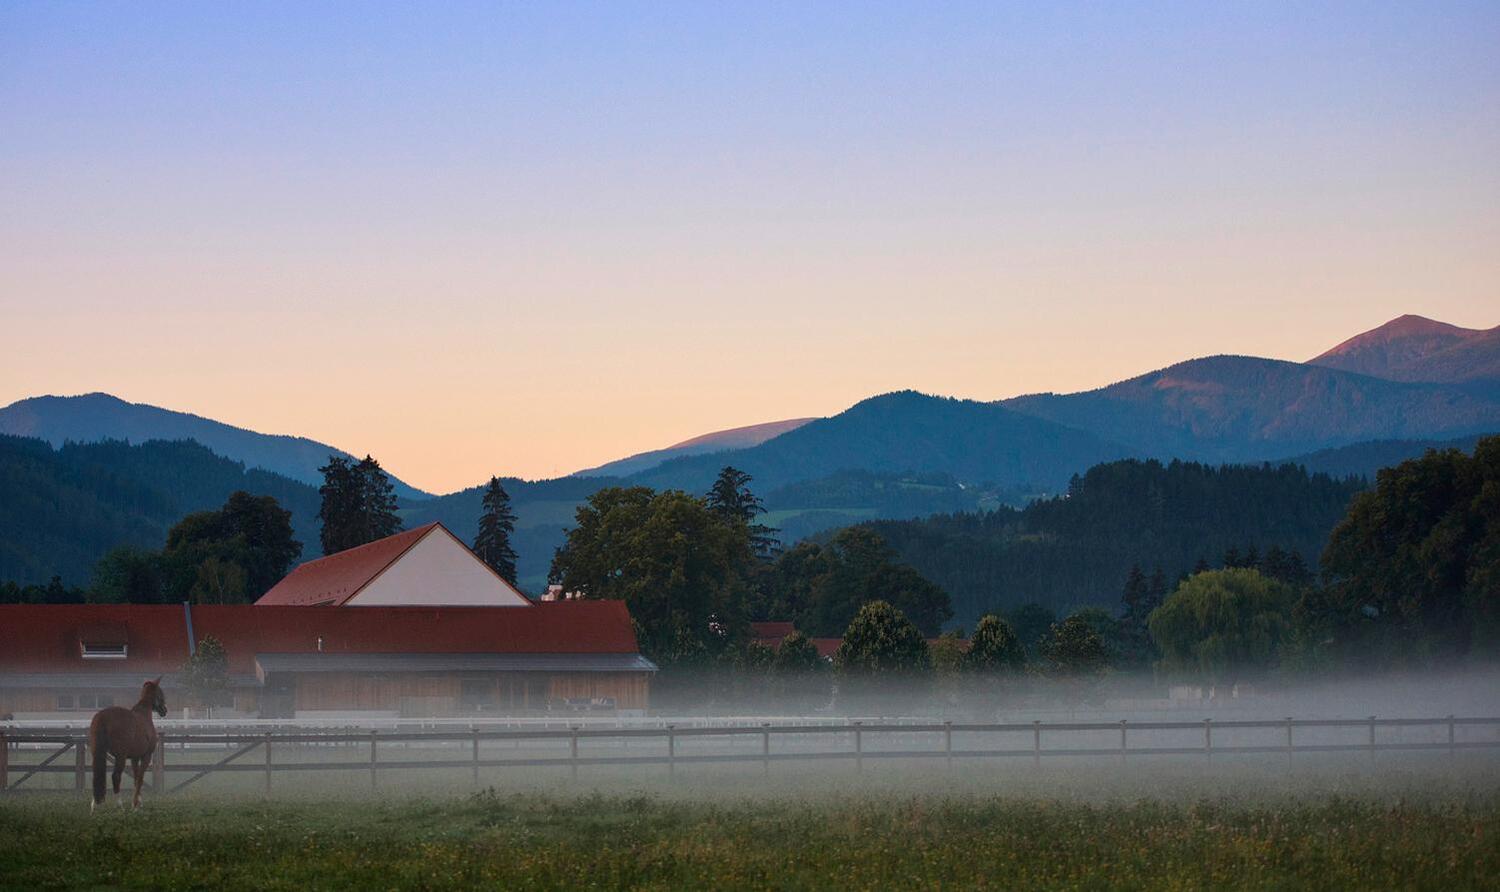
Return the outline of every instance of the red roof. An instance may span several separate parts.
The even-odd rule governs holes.
[[[788,635],[796,631],[793,622],[752,622],[750,625],[752,638],[758,643],[776,647]]]
[[[558,601],[521,609],[506,607],[369,607],[345,610],[310,610],[304,607],[245,605],[201,605],[191,608],[193,635],[198,639],[211,635],[221,642],[230,658],[230,673],[254,673],[254,655],[317,653],[320,637],[324,654],[635,654],[638,650],[631,619],[623,601]],[[91,605],[0,605],[0,673],[69,672],[132,673],[145,677],[178,670],[188,656],[188,635],[183,605]],[[120,629],[128,646],[126,659],[84,660],[79,637],[110,629],[113,643],[119,643]]]
[[[810,640],[820,656],[826,659],[832,659],[842,643],[842,638],[812,638]]]
[[[304,563],[295,568],[256,602],[260,606],[343,606],[433,530],[440,530],[468,551],[467,546],[438,522],[433,522],[376,541]]]

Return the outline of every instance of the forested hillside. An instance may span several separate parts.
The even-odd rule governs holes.
[[[216,455],[196,442],[155,441],[134,445],[115,441],[64,445],[56,450],[41,440],[0,435],[0,580],[42,584],[57,574],[69,585],[87,585],[94,564],[108,550],[123,545],[160,549],[170,527],[190,512],[219,507],[236,489],[272,497],[291,513],[296,536],[303,544],[302,559],[319,556],[316,516],[320,499],[315,488],[269,472],[245,469],[244,465]]]
[[[1377,472],[1383,468],[1393,467],[1403,462],[1419,458],[1431,450],[1458,449],[1470,454],[1485,435],[1477,434],[1450,440],[1382,440],[1357,443],[1342,447],[1327,449],[1284,459],[1280,463],[1299,464],[1312,473],[1325,473],[1336,477],[1363,476],[1373,483]]]
[[[902,391],[869,398],[834,416],[813,421],[752,448],[677,459],[627,478],[633,484],[700,492],[706,489],[726,463],[751,474],[764,490],[853,470],[900,474],[944,473],[966,483],[1059,486],[1073,473],[1097,463],[1140,453],[1108,439],[992,404]]]
[[[42,396],[22,400],[0,408],[0,434],[39,438],[57,447],[67,443],[95,443],[113,440],[140,444],[152,441],[193,441],[220,455],[254,469],[264,470],[316,487],[322,480],[320,469],[332,454],[355,459],[347,452],[305,437],[261,433],[200,416],[141,403],[131,403],[104,392],[72,396]],[[395,478],[391,479],[398,495],[405,498],[424,498],[429,495]]]
[[[1134,456],[1240,462],[1293,455],[1377,439],[1448,439],[1500,429],[1500,394],[1478,383],[1456,384],[1394,382],[1324,367],[1244,356],[1215,356],[1187,361],[1093,391],[1063,395],[1037,394],[1003,401],[1006,407],[1129,445]]]
[[[899,557],[950,593],[957,623],[971,625],[982,613],[1035,601],[1061,612],[1084,604],[1115,606],[1131,565],[1162,570],[1170,580],[1192,569],[1200,559],[1215,561],[1230,549],[1297,550],[1311,567],[1362,481],[1308,473],[1297,466],[1210,466],[1197,463],[1127,460],[1098,465],[1074,480],[1067,495],[1034,503],[1026,508],[935,516],[924,520],[882,521],[870,525],[894,547]]]

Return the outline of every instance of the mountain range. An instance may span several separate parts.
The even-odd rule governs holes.
[[[107,440],[141,443],[153,440],[192,440],[231,460],[316,486],[323,481],[318,469],[327,463],[330,454],[353,458],[348,452],[304,437],[260,433],[188,413],[137,403],[131,403],[106,393],[91,393],[77,396],[42,396],[20,400],[0,409],[0,434],[41,439],[56,447],[68,442],[86,443]],[[430,495],[391,476],[398,495],[407,498],[426,498]]]
[[[813,418],[798,418],[733,428],[701,435],[662,449],[648,451],[577,472],[569,476],[582,477],[591,476],[602,477],[625,476],[649,469],[673,458],[704,454],[734,449],[749,448],[793,430],[817,419]]]
[[[1409,315],[1352,338],[1305,363],[1241,356],[1212,356],[1187,361],[1087,392],[1034,394],[986,403],[903,391],[872,397],[828,418],[799,418],[720,431],[549,481],[506,480],[517,515],[522,586],[537,588],[578,504],[600,487],[619,484],[704,491],[722,466],[731,464],[751,474],[770,511],[766,520],[793,538],[849,523],[1023,504],[1034,496],[1062,491],[1071,476],[1097,464],[1123,458],[1178,458],[1212,462],[1295,461],[1335,475],[1364,474],[1442,443],[1469,444],[1477,434],[1500,431],[1500,328],[1473,331]],[[37,438],[58,447],[67,442],[193,440],[232,462],[315,488],[328,455],[349,453],[307,438],[261,434],[213,420],[98,394],[24,399],[0,410],[0,434]],[[406,523],[441,520],[466,538],[479,513],[479,486],[437,497],[396,480]],[[207,489],[171,503],[199,507],[211,494]],[[26,564],[28,577],[46,573],[43,561]],[[158,531],[165,517],[152,516],[149,528]]]

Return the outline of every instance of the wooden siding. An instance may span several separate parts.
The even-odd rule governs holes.
[[[650,674],[639,672],[603,673],[350,673],[299,673],[262,689],[235,688],[233,710],[244,715],[256,715],[263,702],[270,710],[303,711],[360,711],[387,712],[415,718],[459,715],[540,712],[561,701],[613,698],[617,709],[641,710],[648,707]],[[0,713],[59,713],[58,695],[71,696],[76,705],[79,695],[104,695],[113,697],[113,705],[129,707],[135,701],[135,692],[84,689],[0,689]],[[191,704],[185,691],[167,690],[168,703],[174,717]],[[93,713],[93,705],[66,711],[84,720]],[[284,683],[292,697],[280,707],[276,691]]]

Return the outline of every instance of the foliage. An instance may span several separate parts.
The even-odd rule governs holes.
[[[88,597],[92,603],[133,603],[140,604],[159,603],[165,599],[165,570],[161,552],[125,545],[110,550],[96,565]]]
[[[1500,476],[1500,436],[1481,439],[1470,457],[1457,450],[1435,451],[1377,474],[1377,487],[1358,496],[1332,534],[1322,562],[1330,584],[1316,596],[1307,618],[1327,634],[1345,656],[1400,662],[1430,662],[1458,658],[1472,651],[1491,653],[1500,645]]]
[[[929,644],[929,651],[932,670],[941,675],[954,675],[966,668],[965,657],[970,643],[957,632],[944,632]]]
[[[761,560],[771,560],[780,546],[775,535],[776,530],[756,522],[756,517],[765,511],[761,501],[747,486],[753,478],[748,474],[731,466],[724,466],[704,499],[708,508],[729,523],[739,523],[746,526],[753,551]]]
[[[786,636],[777,647],[773,662],[773,668],[779,673],[816,673],[825,671],[828,667],[827,662],[819,655],[815,646],[802,632],[794,631]]]
[[[1105,647],[1107,666],[1120,667],[1132,663],[1132,642],[1129,637],[1124,623],[1102,608],[1096,607],[1084,607],[1073,612],[1070,616],[1084,623],[1098,635]]]
[[[164,600],[171,602],[186,600],[198,603],[239,603],[255,601],[284,577],[301,551],[301,544],[294,540],[288,512],[282,509],[272,497],[233,493],[221,509],[190,514],[171,529],[161,558],[164,569]]]
[[[82,588],[65,586],[60,577],[55,576],[45,585],[27,585],[23,586],[11,581],[0,583],[0,604],[81,604],[86,602],[86,593]]]
[[[210,708],[232,703],[227,655],[221,643],[213,635],[207,635],[199,641],[193,653],[181,668],[181,679],[193,700],[201,707]]]
[[[473,544],[474,553],[502,578],[514,586],[517,582],[516,553],[510,542],[515,529],[516,516],[510,505],[510,497],[499,478],[492,476],[485,489],[481,505],[482,511],[479,522],[479,529]]]
[[[319,490],[321,505],[318,516],[322,524],[320,539],[324,554],[331,554],[381,539],[398,532],[403,526],[396,512],[397,505],[393,485],[376,460],[368,455],[358,462],[336,455],[329,455],[329,464],[319,469],[325,480]]]
[[[639,627],[642,650],[663,664],[686,663],[717,656],[743,635],[746,575],[753,561],[745,525],[725,522],[699,499],[678,491],[658,493],[642,487],[600,489],[577,511],[576,524],[554,558],[551,577],[569,591],[579,591],[587,598],[624,600]]]
[[[1292,595],[1285,586],[1250,568],[1232,568],[1196,574],[1180,585],[1152,615],[1149,624],[1151,634],[1162,655],[1161,666],[1168,671],[1195,675],[1212,682],[1232,682],[1263,673],[1274,664],[1291,626]]]
[[[247,596],[248,577],[243,567],[231,560],[225,560],[215,555],[210,555],[199,564],[188,598],[190,602],[200,604],[231,604],[246,603],[256,600]]]
[[[1096,623],[1095,627],[1111,646],[1113,662],[1121,666],[1142,667],[1154,659],[1155,653],[1147,625],[1150,614],[1159,606],[1166,594],[1165,574],[1158,567],[1149,578],[1138,564],[1133,564],[1127,576],[1121,598],[1123,613],[1118,621]]]
[[[862,606],[846,630],[834,658],[835,665],[846,675],[875,676],[917,672],[931,667],[928,645],[917,627],[892,605],[883,601],[873,601]]]
[[[1041,647],[1041,652],[1050,673],[1064,678],[1087,679],[1101,675],[1108,666],[1108,651],[1103,638],[1089,623],[1086,617],[1075,614],[1052,626]]]
[[[1025,508],[936,516],[921,520],[875,522],[869,525],[890,543],[898,558],[953,595],[955,619],[971,623],[981,614],[1033,601],[1059,612],[1088,604],[1113,604],[1132,565],[1160,568],[1167,580],[1189,571],[1199,559],[1249,542],[1315,557],[1363,482],[1310,474],[1296,466],[1211,466],[1197,463],[1126,460],[1097,465],[1078,478],[1068,496],[1037,502]]]
[[[1051,628],[1057,621],[1057,616],[1051,609],[1034,602],[1029,602],[1005,613],[1004,617],[1025,651],[1032,656],[1039,656],[1041,645]]]
[[[832,637],[842,634],[862,606],[875,601],[888,602],[910,618],[923,635],[936,635],[943,622],[951,616],[948,594],[908,566],[897,562],[885,541],[865,526],[842,530],[826,545],[803,543],[785,552],[763,577],[763,595],[758,612],[765,618],[787,618],[814,637]]]
[[[993,674],[1016,673],[1024,668],[1026,661],[1025,651],[1010,624],[1000,617],[990,614],[981,618],[971,637],[969,649],[964,656],[964,668],[972,672]]]

